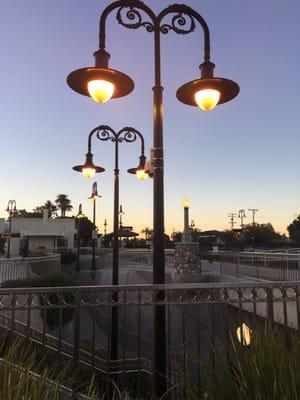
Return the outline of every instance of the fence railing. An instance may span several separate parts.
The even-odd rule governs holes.
[[[50,254],[46,256],[36,257],[29,257],[23,258],[19,257],[9,258],[0,258],[0,285],[5,282],[9,280],[13,280],[26,279],[32,275],[32,267],[36,264],[45,263],[55,261],[60,261],[60,255],[56,254]]]
[[[295,281],[300,280],[300,255],[296,254],[279,253],[245,252],[223,252],[215,253],[201,253],[201,261],[199,270],[202,272],[211,273],[238,278],[243,278],[247,277],[257,279],[257,280],[261,279],[273,281]]]
[[[21,335],[38,344],[91,369],[104,379],[118,377],[118,382],[126,386],[131,378],[137,398],[144,398],[146,392],[151,391],[155,367],[153,361],[154,334],[153,328],[155,306],[164,306],[166,314],[167,348],[167,379],[170,386],[176,383],[179,371],[188,373],[194,380],[201,379],[200,366],[212,357],[211,342],[218,343],[222,351],[226,352],[228,342],[232,337],[238,344],[237,329],[245,324],[253,331],[266,321],[289,330],[300,330],[300,282],[281,282],[271,283],[253,282],[232,284],[217,283],[193,284],[144,285],[118,286],[88,286],[52,288],[44,288],[0,289],[0,327],[15,334]],[[110,361],[111,317],[113,307],[118,307],[118,360]],[[171,398],[181,398],[174,390]]]

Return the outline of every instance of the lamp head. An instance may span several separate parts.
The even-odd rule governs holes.
[[[215,65],[209,61],[206,61],[200,65],[201,74],[201,78],[188,82],[179,88],[176,95],[179,101],[187,105],[198,106],[205,111],[209,111],[215,108],[216,105],[222,104],[231,100],[237,96],[240,90],[238,84],[231,80],[214,76],[213,72]]]
[[[73,171],[74,170],[78,172],[81,172],[86,179],[90,179],[91,178],[97,173],[101,173],[105,171],[105,169],[99,166],[95,166],[93,162],[93,154],[90,152],[89,151],[86,155],[86,160],[84,165],[78,165],[73,167]]]
[[[189,198],[186,196],[182,199],[182,206],[185,208],[189,208],[191,203]]]
[[[88,199],[95,201],[98,199],[100,199],[102,196],[98,194],[98,193],[96,190],[95,193],[94,191]]]
[[[98,103],[104,103],[113,98],[117,98],[125,96],[132,92],[134,88],[134,82],[129,76],[119,71],[109,68],[108,66],[110,55],[104,49],[100,49],[94,53],[95,61],[95,67],[88,67],[76,70],[70,73],[67,78],[67,83],[71,89],[80,94],[91,97]]]
[[[149,175],[145,168],[146,166],[146,156],[144,155],[142,155],[138,158],[140,159],[138,167],[129,169],[126,171],[131,174],[135,174],[139,180],[143,180],[142,181],[147,179]]]
[[[82,205],[80,202],[78,210],[78,215],[77,213],[76,218],[84,218],[85,216],[82,211]]]

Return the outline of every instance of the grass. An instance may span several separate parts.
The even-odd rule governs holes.
[[[215,347],[213,350],[215,354],[215,366],[201,366],[202,387],[200,393],[198,387],[186,376],[181,376],[181,382],[177,388],[185,395],[184,400],[197,400],[201,399],[214,400],[295,400],[300,399],[300,338],[298,333],[267,326],[252,334],[250,346],[243,346],[232,338],[230,342],[229,355],[221,354]]]
[[[0,334],[0,400],[59,400],[74,399],[74,392],[77,396],[76,399],[105,400],[103,399],[120,400],[133,400],[126,391],[121,392],[116,385],[107,385],[107,388],[100,392],[97,386],[95,376],[90,373],[82,373],[82,371],[75,369],[72,363],[62,362],[57,358],[49,364],[48,354],[41,355],[34,344],[30,343],[23,338],[13,339],[8,335]]]

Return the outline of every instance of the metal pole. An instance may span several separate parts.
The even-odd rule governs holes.
[[[164,174],[163,131],[163,88],[161,85],[161,70],[160,47],[160,29],[159,22],[156,18],[154,36],[155,34],[155,53],[154,58],[155,66],[155,85],[153,89],[154,96],[153,99],[153,199],[153,284],[165,284],[165,265],[164,242]],[[167,355],[166,348],[166,314],[164,305],[156,305],[154,308],[154,354],[155,376],[155,392],[157,396],[161,396],[166,390]],[[161,301],[164,297],[164,292],[160,291],[157,295],[157,299]]]
[[[7,258],[10,258],[10,250],[11,236],[11,232],[12,216],[12,210],[10,210],[9,213],[9,237],[7,251]]]
[[[79,272],[80,270],[80,218],[78,218],[77,235],[77,259],[76,268],[76,272]]]
[[[113,244],[113,262],[112,281],[112,285],[118,285],[119,281],[119,242],[118,238],[119,234],[119,180],[118,145],[119,143],[117,138],[115,141],[115,158],[114,181],[114,221]],[[118,360],[118,311],[117,306],[112,306],[111,321],[111,343],[110,356],[111,360]],[[118,301],[118,293],[113,291],[112,298],[113,303]]]
[[[92,270],[96,270],[95,255],[96,241],[97,239],[93,236],[96,235],[96,199],[97,199],[94,195],[93,202],[93,230],[92,247]]]

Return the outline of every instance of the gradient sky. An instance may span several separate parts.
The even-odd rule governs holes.
[[[300,0],[225,0],[185,0],[185,3],[201,13],[210,27],[212,42],[212,61],[216,63],[215,75],[235,80],[241,87],[240,95],[233,101],[206,113],[178,102],[174,94],[181,84],[198,77],[203,55],[202,49],[203,37],[200,28],[190,35],[183,36],[170,33],[162,38],[162,71],[165,105],[165,179],[166,231],[182,229],[182,214],[181,199],[185,194],[191,198],[191,217],[200,229],[228,229],[228,213],[250,208],[258,208],[257,222],[270,222],[281,232],[300,210],[299,112],[300,68],[299,44],[300,30]],[[129,124],[144,133],[148,151],[152,143],[153,36],[142,29],[133,31],[120,27],[112,15],[107,24],[107,49],[111,54],[110,66],[129,74],[135,81],[136,87],[132,95],[100,105],[70,90],[66,83],[66,76],[74,69],[93,65],[93,53],[98,47],[98,18],[110,0],[1,0],[0,7],[1,90],[0,103],[1,166],[0,171],[0,216],[4,216],[8,199],[16,199],[18,208],[30,210],[61,193],[68,194],[76,210],[79,203],[83,203],[83,210],[90,218],[92,209],[88,199],[92,183],[73,171],[72,166],[82,162],[87,149],[87,135],[97,124],[108,124],[117,130]],[[121,186],[120,195],[125,213],[124,224],[133,225],[137,233],[145,226],[152,227],[152,180],[141,182],[124,171],[137,164],[139,144],[122,144],[120,150]],[[106,172],[97,177],[98,186],[103,197],[99,203],[97,223],[102,231],[105,216],[111,230],[113,206],[113,144],[96,142],[93,147],[95,161],[106,168]],[[170,0],[144,0],[157,12],[168,5]]]

